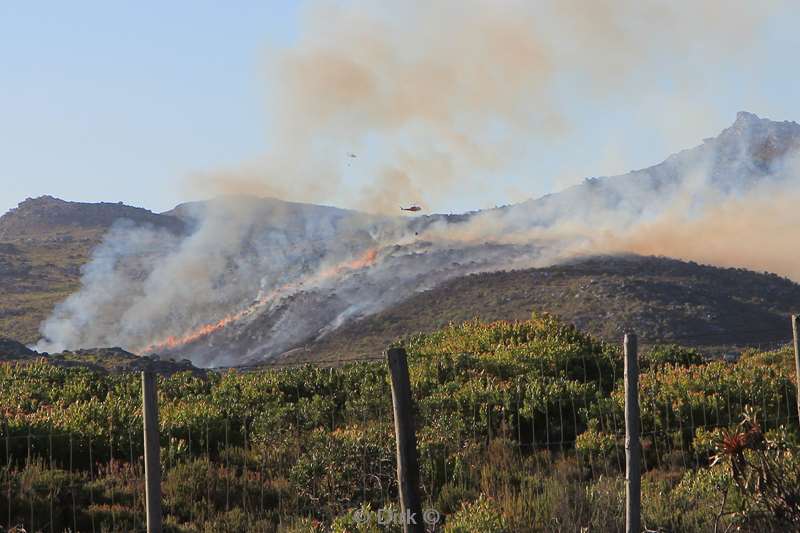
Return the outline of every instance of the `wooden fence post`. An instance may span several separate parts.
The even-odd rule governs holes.
[[[413,417],[411,392],[406,353],[403,348],[389,348],[386,353],[390,372],[396,441],[397,461],[397,473],[404,533],[421,533],[425,532],[419,492],[419,469],[417,455],[417,444]]]
[[[144,440],[146,507],[147,533],[162,533],[161,493],[160,448],[157,395],[156,386],[156,375],[150,371],[142,371],[142,380]]]
[[[626,433],[625,440],[626,462],[626,533],[641,533],[641,494],[640,443],[639,439],[640,431],[640,415],[638,397],[638,379],[637,338],[635,334],[629,333],[624,336],[624,378],[625,400],[625,421]]]
[[[794,348],[796,372],[796,394],[798,417],[798,422],[800,425],[800,330],[800,316],[796,315],[792,315],[793,342]]]

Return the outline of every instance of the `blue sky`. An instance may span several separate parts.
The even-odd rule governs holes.
[[[296,17],[291,4],[263,2],[239,2],[235,9],[225,9],[222,2],[193,0],[162,2],[5,2],[0,5],[0,175],[0,210],[4,211],[25,198],[45,194],[81,201],[120,200],[158,210],[167,209],[185,197],[178,180],[187,171],[238,161],[258,150],[264,142],[263,92],[258,65],[266,42],[292,39]]]
[[[261,155],[271,130],[265,111],[264,53],[271,47],[290,47],[303,30],[297,2],[240,1],[235,3],[184,0],[165,2],[2,2],[0,11],[0,213],[26,198],[47,194],[78,201],[121,201],[159,211],[205,195],[186,186],[188,174],[235,166]],[[502,187],[456,196],[431,208],[440,211],[457,211],[520,200],[550,192],[585,176],[615,174],[657,163],[671,153],[694,145],[732,123],[737,111],[745,109],[776,120],[800,120],[800,80],[796,65],[800,49],[799,10],[786,9],[767,14],[766,22],[743,53],[704,66],[704,78],[684,88],[655,68],[645,73],[634,91],[608,95],[601,104],[586,101],[562,79],[560,96],[571,126],[566,134],[550,141],[532,138],[529,152],[511,174],[487,177],[502,182]],[[355,175],[353,181],[369,182],[369,175]],[[675,62],[694,60],[675,56]]]

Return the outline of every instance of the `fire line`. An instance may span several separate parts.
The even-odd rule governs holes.
[[[137,351],[142,354],[151,353],[158,350],[165,350],[174,349],[192,343],[226,327],[231,324],[253,315],[257,311],[268,305],[283,293],[290,293],[299,289],[303,284],[309,285],[333,278],[346,272],[366,268],[375,263],[378,253],[377,248],[373,248],[356,258],[323,269],[307,279],[288,283],[274,289],[247,307],[243,309],[225,316],[217,321],[201,325],[182,335],[176,336],[170,336],[150,344]]]

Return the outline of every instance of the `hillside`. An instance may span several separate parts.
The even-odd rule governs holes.
[[[659,281],[645,283],[627,300],[626,272],[603,277],[604,289],[596,291],[590,274],[568,282],[569,304],[555,287],[517,291],[514,286],[540,283],[517,273],[478,276],[442,289],[432,306],[418,293],[476,272],[507,271],[552,263],[575,240],[591,239],[599,226],[609,233],[630,231],[690,194],[695,213],[724,199],[745,195],[760,184],[787,185],[800,145],[800,124],[776,122],[742,111],[728,128],[697,146],[678,153],[653,166],[618,176],[591,178],[571,188],[519,204],[457,215],[375,216],[339,208],[238,196],[182,204],[162,215],[116,203],[82,204],[45,197],[26,201],[0,219],[0,287],[7,295],[0,307],[0,334],[28,342],[36,341],[40,325],[56,304],[73,295],[47,325],[39,349],[53,352],[99,346],[120,346],[132,352],[167,351],[176,358],[189,358],[198,364],[238,364],[267,359],[309,345],[325,354],[374,349],[377,344],[401,334],[475,316],[490,318],[525,318],[533,308],[550,310],[589,327],[597,334],[611,338],[627,321],[649,335],[729,334],[734,327],[717,325],[714,317],[731,316],[758,329],[773,328],[777,316],[792,306],[770,300],[763,284],[756,283],[752,299],[725,301],[730,287],[707,286],[699,297],[693,284],[662,287]],[[108,228],[123,217],[138,227],[158,227],[182,236],[166,243],[160,232],[116,231],[87,272],[103,274],[86,277],[77,294],[81,269]],[[356,322],[367,331],[334,330]],[[757,268],[785,272],[767,261]],[[613,323],[598,325],[601,317],[613,316]]]
[[[80,283],[81,267],[89,261],[92,249],[101,241],[104,234],[118,220],[125,219],[139,225],[147,224],[177,233],[184,231],[184,223],[175,217],[159,215],[143,209],[115,203],[86,203],[70,202],[47,196],[26,200],[0,218],[0,293],[4,294],[0,302],[0,337],[7,336],[25,343],[37,341],[39,324],[48,316],[56,304],[78,289]]]
[[[534,312],[552,313],[601,338],[616,342],[627,327],[636,330],[643,342],[672,339],[686,345],[709,346],[784,340],[791,337],[788,315],[800,309],[800,285],[774,275],[738,269],[725,269],[665,258],[630,256],[604,256],[543,268],[469,275],[448,281],[430,290],[419,293],[374,315],[352,321],[302,349],[283,355],[285,360],[345,358],[380,353],[392,340],[418,332],[430,332],[449,323],[479,318],[485,321],[502,320],[525,320]]]
[[[256,320],[237,321],[177,350],[175,355],[210,364],[228,364],[270,360],[288,351],[317,357],[374,350],[386,340],[408,332],[478,315],[488,318],[524,318],[539,304],[570,319],[596,321],[595,313],[615,315],[615,326],[630,320],[647,334],[676,336],[712,333],[729,340],[730,326],[692,325],[693,320],[709,321],[706,315],[725,316],[721,308],[729,304],[716,300],[715,286],[707,287],[709,303],[696,303],[693,289],[682,284],[667,294],[667,304],[659,300],[660,286],[646,284],[634,298],[639,314],[614,301],[623,274],[608,291],[593,295],[596,303],[586,305],[585,318],[581,306],[561,302],[559,290],[527,298],[508,287],[488,287],[483,291],[457,286],[453,293],[470,291],[471,304],[458,299],[449,309],[442,306],[452,298],[444,288],[434,305],[414,299],[415,294],[448,280],[479,272],[505,271],[545,264],[560,257],[559,248],[568,243],[573,230],[578,240],[595,238],[594,227],[612,234],[624,234],[682,203],[681,198],[692,197],[693,205],[686,215],[701,215],[706,208],[763,187],[787,187],[795,177],[792,165],[800,151],[800,125],[790,121],[777,122],[741,111],[729,127],[698,145],[672,155],[650,167],[615,176],[586,178],[581,184],[523,203],[447,217],[432,215],[410,218],[404,238],[386,246],[391,253],[380,253],[378,263],[363,271],[355,291],[348,279],[340,279],[321,292],[305,285],[300,296],[289,295],[274,306],[264,306]],[[362,331],[329,332],[353,319],[383,312],[372,319],[358,320],[358,327],[373,331],[379,342],[361,345],[361,339],[373,335]],[[735,306],[731,314],[745,324],[764,322],[756,304],[751,302],[746,312]],[[507,248],[486,261],[482,258],[489,247],[520,242],[530,247]],[[774,261],[759,263],[754,255],[758,270],[777,271]],[[610,324],[592,330],[606,337],[611,336]],[[382,325],[383,316],[390,316],[398,325]],[[322,335],[338,341],[313,342]],[[664,306],[665,322],[647,313],[661,314]],[[434,280],[425,279],[429,272],[441,272]],[[423,318],[416,319],[413,314],[426,307]],[[724,246],[740,247],[733,239]],[[670,250],[654,250],[669,256]],[[402,255],[410,261],[394,261]]]

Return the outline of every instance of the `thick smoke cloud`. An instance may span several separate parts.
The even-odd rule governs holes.
[[[338,263],[345,262],[391,233],[392,226],[381,219],[336,209],[241,197],[223,197],[210,202],[181,206],[178,212],[195,226],[188,236],[177,236],[156,228],[134,226],[123,221],[107,234],[83,272],[81,289],[59,305],[41,328],[43,338],[37,348],[48,351],[97,346],[120,346],[138,351],[170,336],[179,336],[200,326],[211,323],[284,285],[297,284]]]
[[[440,0],[428,2],[391,3],[348,0],[340,2],[313,2],[304,14],[297,41],[287,48],[269,50],[264,69],[268,87],[266,102],[270,143],[262,159],[223,171],[207,172],[190,181],[193,193],[199,185],[215,194],[245,193],[301,201],[330,202],[372,212],[397,213],[398,203],[420,203],[435,209],[454,195],[477,197],[496,186],[496,177],[525,176],[534,180],[539,172],[531,154],[557,147],[552,141],[571,129],[580,114],[575,108],[611,106],[622,100],[627,108],[651,114],[654,128],[664,121],[664,103],[650,97],[665,91],[655,80],[667,80],[672,88],[669,115],[692,117],[685,125],[708,113],[706,72],[708,65],[735,65],[748,60],[748,50],[771,9],[787,3],[781,0],[754,3],[747,0],[654,0],[546,1]],[[532,194],[517,186],[517,201]],[[532,183],[527,191],[542,190]],[[565,172],[576,172],[565,163]]]
[[[636,225],[628,231],[601,235],[592,240],[586,251],[607,253],[622,252],[675,257],[720,266],[739,267],[776,273],[800,282],[800,252],[797,248],[795,232],[800,225],[800,195],[796,191],[800,180],[795,180],[790,186],[768,185],[741,198],[728,198],[715,205],[710,205],[699,214],[688,216],[684,209],[675,205],[654,220]]]

